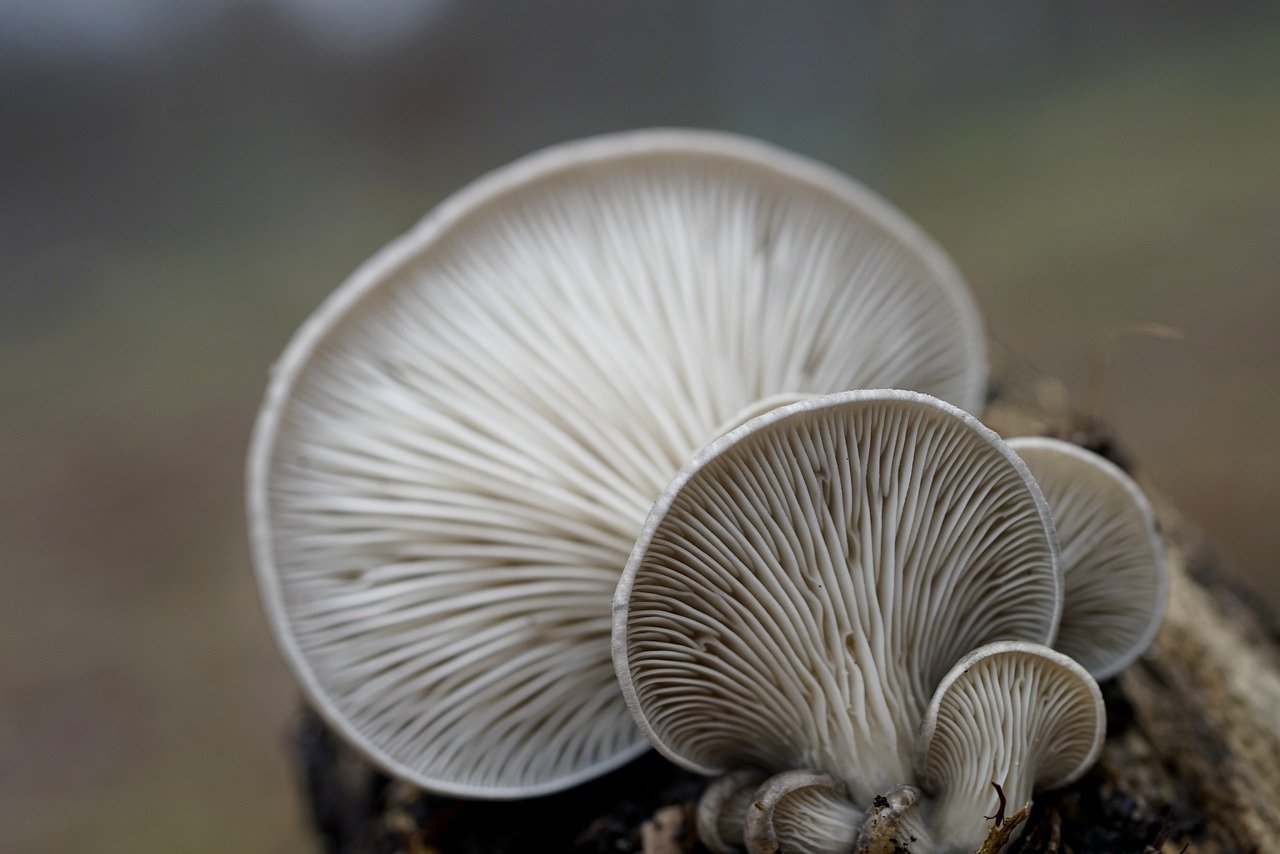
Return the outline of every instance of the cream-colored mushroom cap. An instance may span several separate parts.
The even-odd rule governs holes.
[[[744,839],[748,854],[845,854],[853,851],[857,824],[863,814],[849,799],[848,789],[843,782],[825,773],[803,770],[783,772],[768,779],[755,793],[746,816]]]
[[[274,370],[247,465],[252,546],[260,587],[277,639],[315,706],[333,726],[389,772],[434,791],[462,796],[523,797],[562,789],[620,765],[646,748],[619,696],[609,655],[609,598],[654,497],[717,426],[770,396],[889,384],[925,390],[970,408],[979,404],[985,380],[985,351],[977,313],[954,267],[926,236],[876,196],[832,169],[760,143],[714,133],[660,130],[617,135],[560,146],[521,160],[465,188],[358,270],[301,328]]]
[[[733,771],[711,782],[704,791],[698,802],[695,814],[695,824],[699,839],[713,854],[732,854],[742,850],[746,816],[756,791],[766,778],[765,774],[757,769],[746,768]]]
[[[659,498],[637,543],[615,596],[614,658],[624,695],[643,732],[671,760],[707,775],[749,765],[771,771],[811,767],[846,782],[855,802],[866,805],[878,793],[910,780],[914,738],[938,680],[967,652],[994,639],[1053,641],[1062,594],[1055,543],[1044,499],[1021,461],[996,435],[961,410],[927,396],[903,390],[838,393],[787,406],[751,421],[701,451]]]
[[[1163,618],[1168,583],[1164,551],[1148,501],[1131,478],[1111,462],[1069,442],[1043,437],[1019,437],[1009,441],[1037,480],[1049,505],[1059,539],[1064,577],[1063,615],[1055,647],[1083,665],[1097,679],[1109,678],[1127,667],[1151,644]]]
[[[1073,783],[1095,763],[1105,737],[1105,708],[1097,684],[1079,664],[1063,654],[1036,644],[1000,641],[977,650],[958,663],[941,682],[925,716],[917,746],[918,783],[934,799],[924,812],[933,842],[922,846],[921,851],[972,852],[984,841],[1000,803],[992,782],[1001,785],[1010,813],[1030,801],[1033,791],[1057,788]]]

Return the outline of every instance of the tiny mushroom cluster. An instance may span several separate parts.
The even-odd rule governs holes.
[[[1141,651],[1162,608],[1163,564],[1147,507],[1125,476],[1103,462],[1050,443],[1020,443],[1025,452],[1046,448],[1067,458],[1030,467],[1011,446],[962,410],[918,392],[875,390],[832,394],[776,409],[710,444],[685,467],[655,504],[615,594],[613,651],[623,693],[641,728],[660,751],[685,768],[723,777],[707,788],[696,819],[703,841],[716,852],[974,851],[991,837],[1017,833],[1002,816],[1005,799],[1017,810],[1037,791],[1068,785],[1090,768],[1101,748],[1106,720],[1100,690],[1087,669],[1054,647],[1065,613],[1094,628],[1069,635],[1079,654],[1106,674]],[[1108,595],[1088,592],[1107,585],[1124,603],[1091,604]],[[1083,485],[1102,471],[1113,489]],[[1047,496],[1032,475],[1046,472]]]
[[[1077,779],[1095,761],[1105,733],[1097,680],[1117,674],[1149,645],[1161,619],[1167,580],[1148,502],[1124,473],[1100,457],[1056,439],[1001,440],[974,417],[987,385],[982,322],[958,272],[937,246],[902,215],[844,174],[761,143],[705,131],[652,130],[565,144],[520,160],[463,190],[358,270],[298,332],[274,371],[247,464],[250,531],[260,589],[276,638],[313,703],[335,729],[386,771],[441,795],[518,799],[563,790],[624,764],[652,744],[676,763],[714,777],[697,807],[697,834],[712,851],[966,851],[1018,830],[1002,809]]]

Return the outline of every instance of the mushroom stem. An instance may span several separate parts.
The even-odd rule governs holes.
[[[876,796],[871,807],[866,812],[858,829],[856,854],[891,854],[902,849],[899,832],[904,816],[913,810],[921,795],[920,789],[910,785],[901,785],[882,795]]]

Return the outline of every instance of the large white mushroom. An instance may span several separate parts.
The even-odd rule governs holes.
[[[994,434],[960,409],[905,390],[837,393],[784,407],[747,423],[700,452],[656,501],[614,597],[613,655],[624,696],[640,727],[660,751],[682,766],[713,776],[744,766],[778,772],[807,768],[835,777],[864,808],[879,794],[911,781],[915,739],[936,686],[962,656],[991,640],[1053,641],[1062,597],[1056,544],[1044,500],[1022,461]]]
[[[1163,618],[1168,584],[1163,545],[1158,535],[1150,505],[1137,484],[1114,464],[1095,453],[1063,440],[1040,437],[1017,437],[1009,443],[1029,467],[1048,501],[1060,542],[1065,589],[1062,620],[1055,647],[1080,663],[1097,679],[1110,678],[1128,666],[1151,644]]]
[[[773,397],[877,386],[916,388],[970,409],[980,405],[985,383],[985,349],[978,315],[954,267],[930,239],[884,202],[839,172],[763,144],[720,134],[661,130],[618,135],[555,147],[503,168],[460,192],[358,270],[301,328],[274,370],[247,464],[249,517],[257,579],[278,641],[312,702],[330,724],[389,772],[437,792],[463,796],[524,797],[562,789],[618,766],[646,748],[616,690],[609,654],[609,598],[652,501],[687,458],[722,426],[752,414]]]

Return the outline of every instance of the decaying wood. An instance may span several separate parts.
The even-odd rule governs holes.
[[[1021,840],[1009,847],[1025,852],[1160,852],[1280,852],[1280,625],[1236,578],[1197,530],[1148,487],[1168,549],[1172,574],[1167,618],[1152,648],[1141,660],[1103,687],[1108,707],[1108,741],[1098,766],[1072,788],[1037,798]],[[651,754],[607,777],[558,796],[508,803],[462,802],[428,796],[375,771],[330,734],[313,714],[304,713],[294,737],[309,804],[319,835],[330,850],[365,852],[512,852],[521,851],[696,852],[688,813],[705,783]],[[985,419],[1004,434],[1043,433],[1073,439],[1125,464],[1113,441],[1071,417],[1054,385],[1041,383],[1003,394],[989,409]]]

